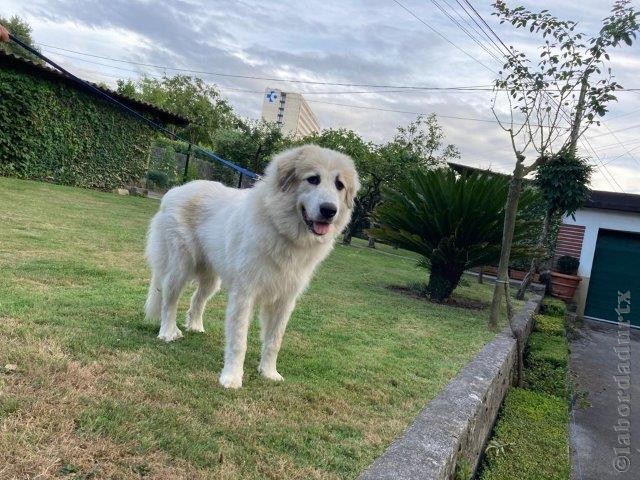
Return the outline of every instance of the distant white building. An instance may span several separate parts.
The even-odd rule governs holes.
[[[268,122],[276,123],[285,135],[291,135],[298,138],[320,131],[320,125],[315,115],[301,94],[289,92],[285,92],[278,89],[267,88],[264,95],[262,111],[262,119]]]

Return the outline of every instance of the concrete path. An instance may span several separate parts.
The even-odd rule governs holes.
[[[611,479],[640,480],[640,331],[605,323],[585,320],[570,343],[571,354],[570,361],[571,376],[575,384],[575,399],[572,412],[571,434],[572,480],[606,480]]]

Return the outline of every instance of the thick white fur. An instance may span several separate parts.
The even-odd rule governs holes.
[[[168,342],[183,336],[176,324],[176,312],[179,295],[188,281],[195,280],[198,288],[192,297],[185,324],[187,330],[203,332],[202,314],[207,301],[223,284],[229,292],[225,323],[226,342],[223,368],[219,380],[224,387],[241,388],[249,322],[256,306],[260,309],[262,352],[259,370],[265,378],[283,380],[276,368],[277,357],[288,320],[299,295],[307,286],[316,267],[330,252],[337,236],[349,222],[359,182],[352,160],[346,155],[313,145],[305,145],[282,153],[275,157],[266,170],[265,175],[253,188],[242,190],[229,188],[217,182],[195,181],[171,190],[164,196],[159,211],[150,222],[146,253],[153,274],[146,304],[146,317],[162,319],[158,338]],[[312,232],[308,225],[311,220],[321,220],[320,204],[331,201],[339,208],[327,234],[320,236]],[[306,180],[313,175],[320,175],[320,184],[314,186]],[[345,188],[339,190],[336,179],[343,183]]]

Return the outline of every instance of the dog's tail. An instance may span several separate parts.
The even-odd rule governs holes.
[[[146,318],[150,320],[156,320],[160,318],[161,314],[162,302],[162,298],[161,287],[160,282],[157,281],[156,276],[153,276],[149,288],[147,299],[145,305],[145,310]]]

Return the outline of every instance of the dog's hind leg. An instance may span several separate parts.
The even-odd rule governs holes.
[[[209,298],[217,292],[220,288],[220,279],[214,273],[208,272],[197,276],[198,285],[196,290],[192,296],[189,309],[186,316],[185,327],[187,331],[204,332],[203,321],[203,312]]]
[[[175,272],[164,277],[162,285],[162,301],[161,324],[160,331],[157,337],[167,342],[175,340],[182,337],[182,333],[176,324],[177,305],[180,294],[186,282],[187,276],[182,272]]]
[[[254,299],[246,293],[232,290],[229,294],[229,299],[227,307],[225,322],[225,342],[224,367],[220,375],[219,381],[221,385],[227,388],[238,388],[242,387],[243,368],[247,345],[248,328],[253,310]]]
[[[277,359],[285,329],[292,311],[295,305],[295,300],[286,300],[273,303],[263,304],[260,311],[262,346],[262,353],[258,371],[266,378],[277,381],[283,380],[283,378],[278,372],[276,367]]]
[[[162,295],[161,282],[158,281],[158,277],[154,274],[152,277],[149,287],[147,299],[145,305],[145,315],[148,320],[156,320],[161,317],[162,305]]]

